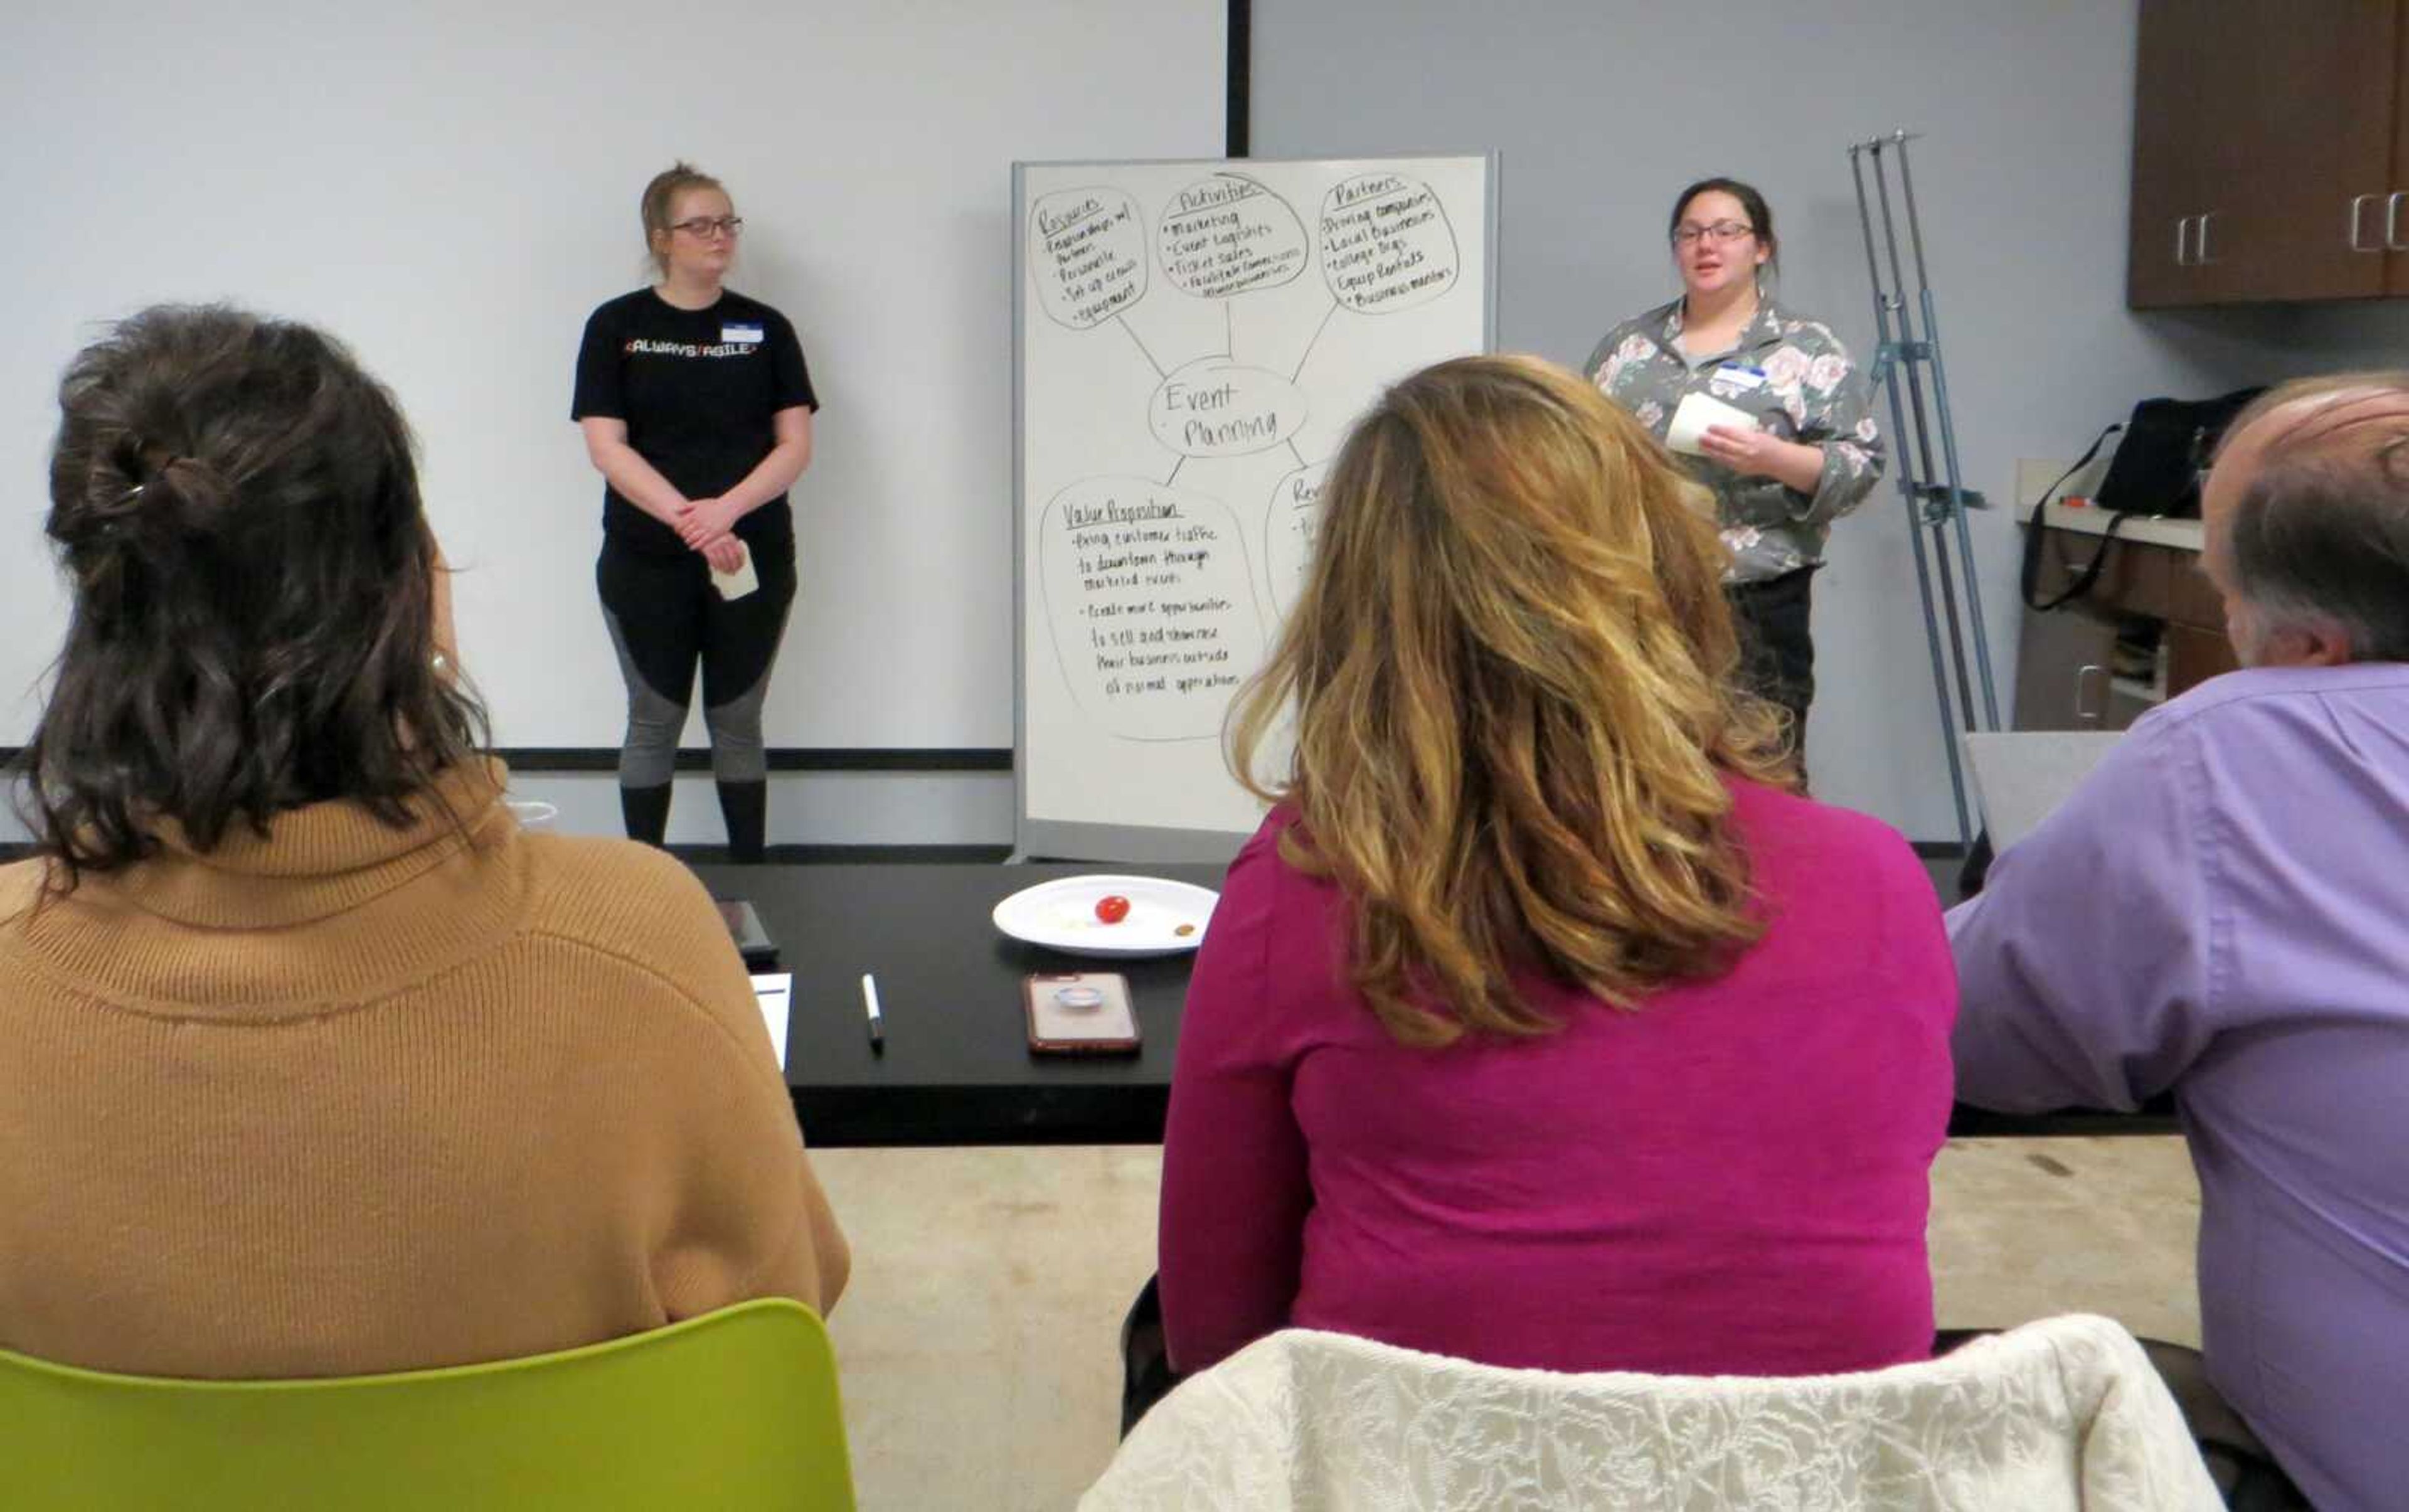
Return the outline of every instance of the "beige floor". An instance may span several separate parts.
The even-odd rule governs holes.
[[[1067,1509],[1110,1457],[1118,1436],[1118,1324],[1130,1299],[1153,1268],[1153,1219],[1161,1154],[1155,1148],[822,1151],[815,1158],[856,1250],[853,1285],[833,1318],[860,1505],[870,1512],[967,1508]],[[2197,1344],[2192,1247],[2198,1221],[2198,1189],[2178,1139],[1960,1141],[1936,1165],[1931,1243],[1941,1326],[1996,1326],[2076,1309],[2106,1313],[2141,1333]]]

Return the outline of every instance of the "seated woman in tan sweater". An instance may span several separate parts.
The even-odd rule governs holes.
[[[136,316],[76,358],[64,379],[47,528],[73,586],[72,624],[27,761],[23,800],[38,855],[0,871],[0,1344],[53,1361],[137,1373],[226,1377],[319,1375],[496,1360],[601,1340],[761,1295],[789,1295],[826,1311],[844,1286],[849,1255],[811,1168],[743,970],[702,887],[671,858],[629,842],[522,833],[501,799],[502,767],[482,756],[483,712],[453,675],[438,554],[421,506],[408,430],[390,396],[317,331],[219,309],[158,309]]]

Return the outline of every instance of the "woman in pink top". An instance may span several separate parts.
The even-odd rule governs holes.
[[[1397,384],[1356,427],[1331,473],[1309,580],[1273,656],[1236,711],[1233,761],[1275,809],[1233,866],[1188,996],[1166,1133],[1159,1267],[1171,1364],[1193,1372],[1284,1325],[1327,1329],[1499,1365],[1685,1374],[1800,1375],[1876,1367],[1928,1354],[1927,1177],[1950,1109],[1955,978],[1932,886],[1906,842],[1880,822],[1797,797],[1771,710],[1735,690],[1736,637],[1720,586],[1724,550],[1657,443],[1586,383],[1536,358],[1446,362]],[[1293,707],[1295,756],[1275,782],[1252,768]]]

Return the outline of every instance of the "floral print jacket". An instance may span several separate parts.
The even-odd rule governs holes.
[[[1682,302],[1678,299],[1619,325],[1597,345],[1584,370],[1599,389],[1663,439],[1681,397],[1701,391],[1751,413],[1773,435],[1824,449],[1823,471],[1811,497],[1769,478],[1743,477],[1704,457],[1679,458],[1715,496],[1722,537],[1733,555],[1726,582],[1761,582],[1820,562],[1830,522],[1858,505],[1880,479],[1886,463],[1881,435],[1870,411],[1870,386],[1830,328],[1763,300],[1733,350],[1693,369],[1674,344],[1682,328]]]

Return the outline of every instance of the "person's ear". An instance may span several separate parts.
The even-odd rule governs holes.
[[[2296,664],[2311,666],[2340,666],[2349,664],[2354,658],[2348,631],[2334,622],[2320,620],[2296,632],[2301,637],[2302,646]]]
[[[2303,624],[2289,624],[2269,630],[2264,638],[2258,664],[2272,666],[2345,666],[2354,659],[2348,630],[2332,621],[2322,619]]]

